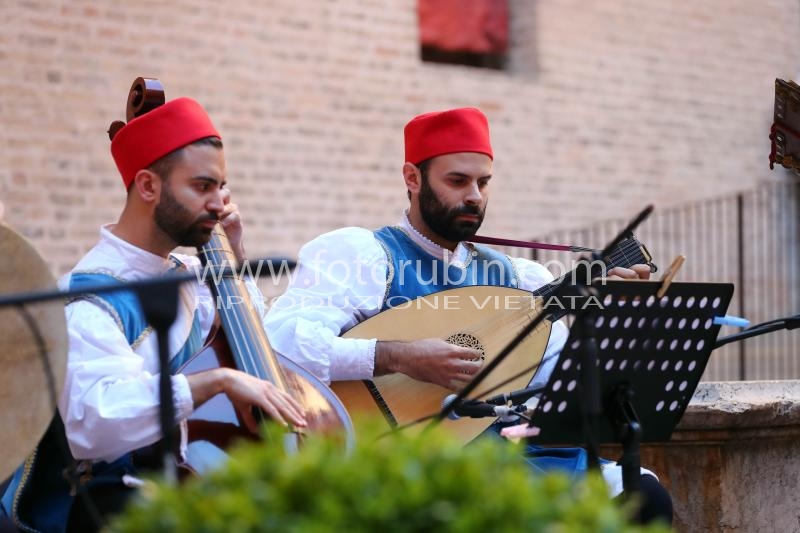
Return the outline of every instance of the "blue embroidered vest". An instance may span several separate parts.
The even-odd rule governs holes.
[[[386,294],[382,311],[422,296],[426,296],[443,290],[466,286],[483,285],[493,285],[517,288],[518,276],[510,259],[505,255],[486,247],[476,245],[464,268],[449,265],[440,258],[435,258],[418,246],[404,230],[395,226],[387,226],[373,233],[386,252],[389,266]]]

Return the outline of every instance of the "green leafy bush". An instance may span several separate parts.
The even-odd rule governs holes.
[[[527,531],[566,532],[668,531],[657,528],[644,529],[628,525],[624,512],[610,501],[602,478],[591,476],[573,487],[563,475],[534,476],[521,457],[518,449],[502,441],[486,438],[464,448],[439,428],[416,437],[399,433],[377,438],[375,428],[361,428],[358,445],[349,454],[331,440],[309,439],[299,454],[287,456],[280,445],[248,444],[234,450],[226,467],[206,477],[172,487],[159,482],[149,483],[137,500],[110,526],[112,531],[126,532],[159,531],[194,532],[406,532],[428,531],[479,532]],[[271,442],[281,442],[274,435]]]

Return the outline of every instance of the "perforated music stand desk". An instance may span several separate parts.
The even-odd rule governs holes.
[[[605,285],[594,285],[600,305],[586,306],[583,312],[590,312],[596,328],[597,359],[603,415],[595,424],[596,443],[622,443],[623,450],[637,455],[623,459],[623,483],[630,483],[632,474],[638,476],[638,442],[660,442],[669,440],[673,430],[681,418],[700,380],[720,329],[713,319],[725,315],[733,293],[733,285],[717,283],[672,283],[662,298],[656,298],[661,282],[606,281]],[[585,346],[578,327],[572,326],[569,337],[531,418],[533,425],[540,428],[540,434],[530,439],[534,444],[572,444],[586,442],[580,368]],[[630,419],[638,419],[639,435],[631,435]]]

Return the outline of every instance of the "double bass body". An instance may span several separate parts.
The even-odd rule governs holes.
[[[294,429],[283,444],[294,448],[305,434],[317,434],[343,438],[348,445],[352,443],[353,431],[349,415],[341,402],[331,389],[312,374],[294,362],[273,352],[242,277],[235,270],[234,254],[219,224],[210,241],[197,250],[207,273],[211,269],[222,269],[209,278],[221,280],[210,285],[216,299],[221,326],[213,333],[213,338],[204,349],[186,363],[180,372],[189,374],[223,366],[237,369],[268,381],[292,395],[305,410],[308,427],[301,434]],[[227,396],[220,394],[198,408],[188,419],[188,445],[184,467],[200,475],[225,460],[227,447],[238,438],[257,439],[244,425],[240,416]]]

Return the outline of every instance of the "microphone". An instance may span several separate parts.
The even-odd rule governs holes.
[[[507,417],[518,416],[517,406],[494,405],[478,400],[467,400],[456,405],[447,416],[451,420],[457,420],[463,417],[477,418],[488,417],[498,417],[503,418]],[[457,394],[450,394],[443,399],[442,404],[442,410],[447,410],[457,398]]]
[[[484,400],[487,404],[496,405],[507,405],[508,403],[517,404],[523,403],[531,397],[541,392],[545,389],[545,386],[537,386],[533,387],[529,387],[510,392],[497,395]]]

